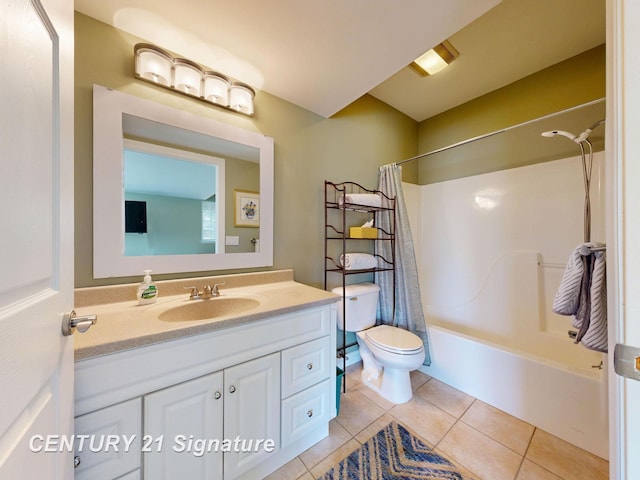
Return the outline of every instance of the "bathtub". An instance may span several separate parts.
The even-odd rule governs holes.
[[[420,369],[427,374],[552,434],[603,458],[608,458],[608,416],[606,355],[573,343],[568,334],[572,319],[552,313],[551,306],[569,255],[582,238],[583,193],[580,159],[573,157],[555,161],[423,186],[402,184],[416,250],[423,308],[430,336],[431,366]],[[596,154],[592,179],[592,239],[604,238],[603,194],[601,186],[603,154]]]
[[[580,369],[555,363],[542,358],[520,352],[441,327],[432,325],[428,327],[432,362],[431,366],[419,368],[422,372],[446,383],[495,407],[603,458],[608,458],[608,422],[606,376],[606,360],[604,370],[586,368]]]

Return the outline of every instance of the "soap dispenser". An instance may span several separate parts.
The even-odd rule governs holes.
[[[137,292],[137,296],[139,305],[143,305],[150,304],[155,302],[158,294],[158,291],[150,275],[151,270],[144,270],[145,275],[143,282],[139,286]]]

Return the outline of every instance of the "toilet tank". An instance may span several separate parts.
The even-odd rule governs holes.
[[[380,289],[378,285],[371,283],[359,283],[345,286],[346,314],[346,327],[343,316],[343,306],[341,300],[338,305],[338,327],[342,330],[353,332],[361,331],[376,324],[376,313],[379,293]],[[332,289],[332,292],[342,296],[343,292],[343,286]]]

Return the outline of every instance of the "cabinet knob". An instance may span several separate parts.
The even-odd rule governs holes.
[[[311,409],[307,411],[307,415],[309,418],[313,416],[313,410]]]
[[[313,368],[313,364],[312,363],[308,363],[307,365],[307,369],[310,370],[314,369]]]
[[[220,391],[216,391],[214,394],[214,399],[218,400],[219,399],[223,396],[222,395]]]
[[[74,456],[74,469],[79,467],[81,463],[81,460],[80,456]]]
[[[236,391],[236,387],[232,385],[229,389],[230,393],[234,393]]]

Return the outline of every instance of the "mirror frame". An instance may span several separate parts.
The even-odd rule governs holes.
[[[98,85],[93,85],[93,278],[106,278],[140,275],[147,268],[157,274],[208,271],[273,266],[273,235],[274,139],[270,137],[212,119],[204,117]],[[124,165],[123,154],[124,146],[123,113],[171,126],[245,145],[259,149],[260,179],[260,200],[261,204],[259,233],[260,243],[260,252],[142,256],[124,256]]]

